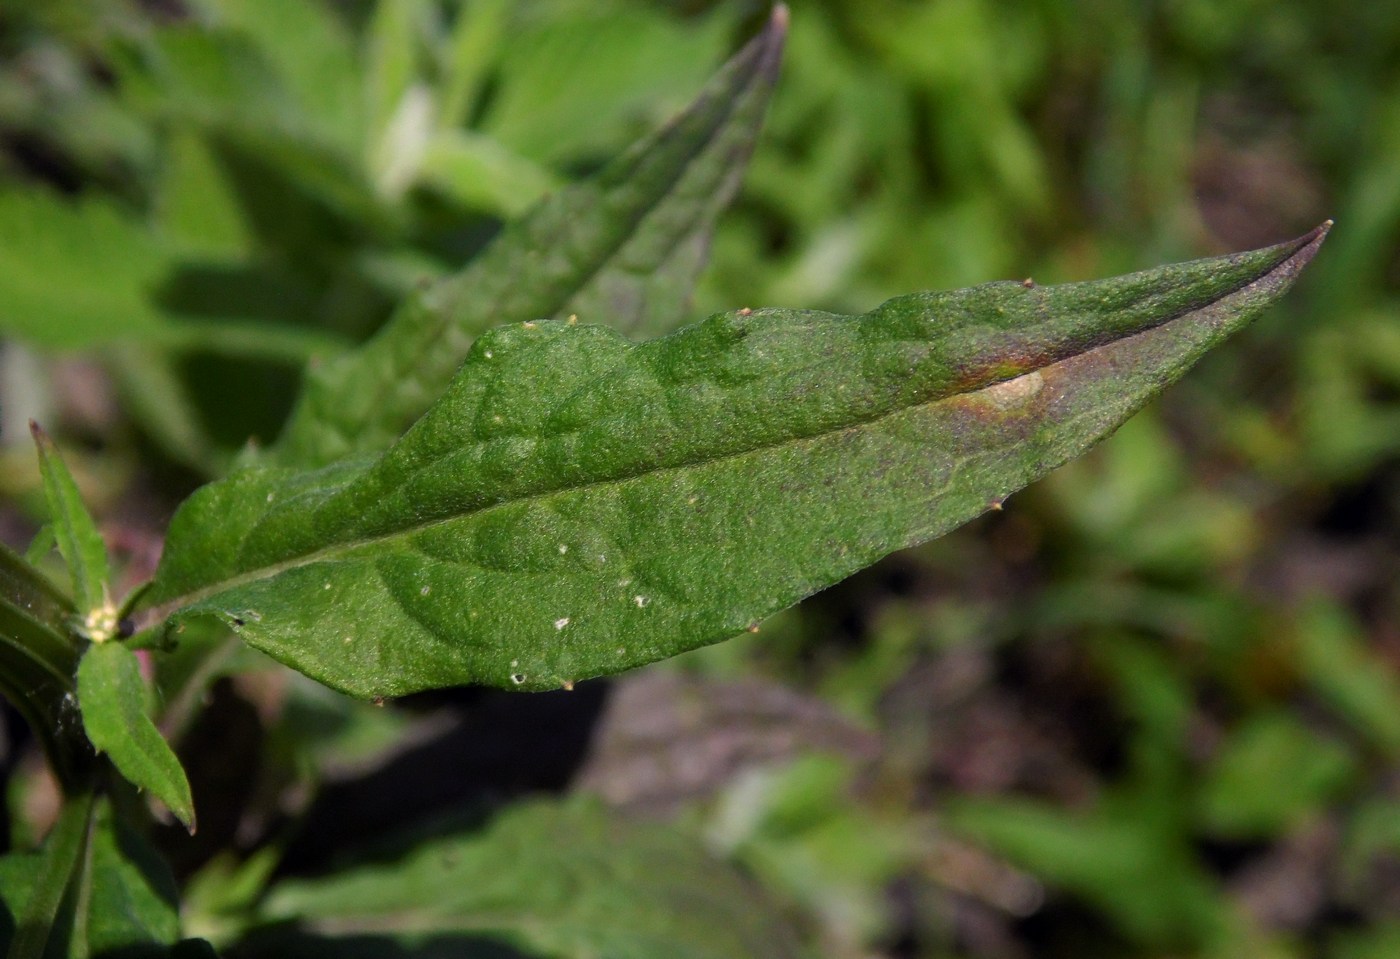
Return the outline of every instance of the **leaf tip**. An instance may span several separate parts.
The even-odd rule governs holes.
[[[1284,244],[1285,248],[1292,247],[1292,251],[1287,257],[1274,271],[1283,277],[1286,285],[1291,283],[1302,269],[1310,263],[1334,224],[1333,220],[1329,218],[1311,231],[1288,244]]]

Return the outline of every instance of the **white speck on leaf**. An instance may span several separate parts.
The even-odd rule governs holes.
[[[570,617],[563,617],[554,621],[554,626],[556,630],[563,630],[570,622]]]
[[[492,358],[493,354],[491,350],[484,350],[484,357],[488,359]]]
[[[565,544],[560,544],[558,548],[559,553],[562,555],[568,553],[568,546]]]
[[[513,673],[510,677],[511,682],[516,685],[522,684],[526,678],[523,674]]]
[[[431,587],[426,585],[420,588],[420,595],[425,597],[429,595],[431,591]]]
[[[650,604],[650,598],[642,595],[637,595],[633,597],[633,601],[638,608],[644,608]]]

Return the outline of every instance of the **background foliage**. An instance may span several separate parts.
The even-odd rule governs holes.
[[[783,78],[737,206],[722,219],[692,318],[739,305],[864,310],[892,294],[1025,276],[1054,283],[1274,242],[1336,217],[1328,248],[1289,299],[1092,454],[1010,501],[1005,512],[865,572],[742,639],[612,683],[529,697],[467,692],[421,697],[382,711],[353,706],[249,659],[191,723],[191,703],[167,703],[194,785],[200,836],[162,838],[185,889],[187,933],[220,938],[268,873],[312,877],[355,835],[536,791],[589,791],[633,817],[686,821],[787,906],[818,953],[834,956],[1390,956],[1400,944],[1400,471],[1400,12],[1392,3],[1118,2],[831,0],[796,5]],[[88,454],[68,457],[132,583],[148,573],[171,505],[233,457],[247,436],[274,439],[305,357],[365,337],[417,278],[447,271],[548,189],[589,171],[679,107],[766,10],[740,3],[256,3],[9,2],[0,9],[0,322],[9,337],[0,366],[0,537],[22,547],[44,509],[23,423],[34,416]],[[16,847],[46,823],[42,783],[11,754],[9,796]]]

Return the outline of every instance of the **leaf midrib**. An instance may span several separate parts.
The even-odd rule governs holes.
[[[439,526],[488,515],[493,510],[544,500],[550,497],[628,483],[646,477],[719,463],[758,452],[772,451],[869,427],[913,409],[930,407],[973,396],[1024,377],[1043,373],[1057,366],[1150,334],[1168,325],[1216,304],[1267,278],[1295,257],[1296,252],[1262,273],[1241,282],[1203,304],[1184,308],[1136,332],[1063,357],[1051,363],[993,381],[977,388],[944,394],[928,400],[894,406],[876,415],[854,420],[838,427],[787,436],[779,440],[717,454],[683,463],[641,468],[621,475],[565,487],[546,489],[447,516],[401,526],[389,531],[366,536],[350,541],[340,541],[241,573],[173,599],[168,606],[177,609],[193,605],[232,589],[275,577],[287,571],[338,558],[364,548],[413,536]]]

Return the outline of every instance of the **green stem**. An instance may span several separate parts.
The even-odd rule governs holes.
[[[9,959],[42,959],[48,947],[50,937],[57,923],[60,911],[74,883],[86,867],[95,805],[93,792],[89,790],[69,799],[64,805],[57,822],[46,841],[39,873],[25,905],[19,914],[15,936],[8,954]]]

